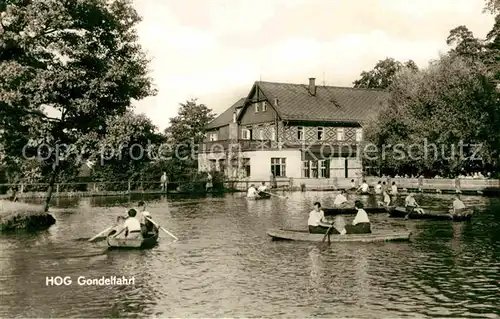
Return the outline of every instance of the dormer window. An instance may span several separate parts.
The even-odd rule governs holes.
[[[260,103],[255,103],[255,111],[256,113],[260,111]]]
[[[209,141],[217,141],[217,133],[210,133],[209,136]]]
[[[317,130],[317,139],[319,140],[323,140],[324,138],[324,128],[322,127],[318,127]]]
[[[262,101],[261,104],[261,108],[262,112],[265,112],[267,109],[267,105],[266,101]]]

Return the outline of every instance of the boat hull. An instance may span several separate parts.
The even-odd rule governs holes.
[[[330,242],[374,242],[397,241],[408,241],[410,238],[411,232],[405,231],[399,232],[385,232],[365,234],[356,234],[336,235],[334,234],[330,235]],[[310,233],[306,230],[293,230],[275,229],[271,229],[266,233],[274,240],[290,240],[299,241],[318,242],[322,242],[325,235],[323,234],[314,234]]]
[[[325,216],[341,215],[348,214],[356,214],[357,210],[354,208],[323,208],[323,209]],[[387,213],[387,209],[382,207],[374,207],[370,208],[364,208],[364,209],[368,214],[383,213]]]
[[[154,247],[158,242],[159,233],[156,228],[155,231],[149,236],[145,238],[141,237],[134,239],[120,238],[116,238],[111,235],[107,237],[108,248],[113,249],[145,249]]]
[[[423,214],[413,213],[408,216],[409,219],[423,219],[432,220],[463,221],[467,221],[471,220],[472,215],[470,211],[470,213],[465,215],[451,216],[447,214],[439,214],[425,213]],[[403,218],[407,215],[405,207],[394,207],[389,210],[389,216],[395,218]]]

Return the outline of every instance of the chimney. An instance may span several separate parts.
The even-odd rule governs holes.
[[[315,82],[315,78],[309,78],[309,93],[314,96],[316,95],[316,89]]]

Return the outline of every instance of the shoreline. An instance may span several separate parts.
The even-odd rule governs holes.
[[[25,203],[5,201],[6,200],[0,200],[0,232],[9,232],[18,230],[39,231],[47,229],[51,226],[56,223],[55,218],[49,213],[43,211],[44,206]]]

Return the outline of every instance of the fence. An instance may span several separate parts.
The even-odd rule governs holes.
[[[54,190],[54,196],[91,196],[139,193],[163,193],[162,186],[159,181],[137,181],[107,182],[98,181],[94,182],[79,182],[57,183]],[[399,189],[404,188],[422,190],[447,190],[451,191],[460,190],[472,191],[495,190],[500,190],[500,181],[495,179],[452,179],[396,178],[364,177],[368,184],[373,187],[380,181],[390,186],[394,181]],[[214,181],[214,190],[246,191],[252,184],[257,187],[263,182],[274,188],[286,190],[297,190],[302,189],[313,190],[346,189],[351,187],[351,178],[343,178],[317,179],[311,178],[276,178],[276,180],[228,180],[221,182]],[[13,194],[12,189],[17,187],[17,197],[30,196],[43,197],[48,189],[48,183],[34,183],[30,184],[0,184],[0,197],[7,197]],[[174,181],[167,184],[169,193],[180,192],[205,192],[205,181]],[[356,185],[360,185],[364,178],[354,178]]]

